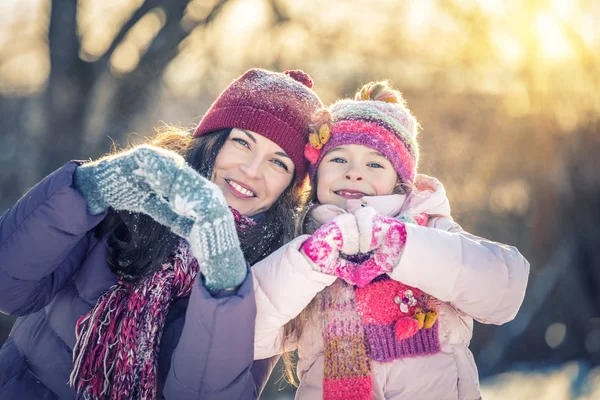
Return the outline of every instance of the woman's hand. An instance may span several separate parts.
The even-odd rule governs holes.
[[[193,222],[188,216],[175,212],[160,191],[153,190],[153,186],[162,186],[169,187],[168,178],[175,171],[182,168],[185,164],[183,158],[175,153],[155,147],[144,145],[124,152],[82,165],[75,170],[74,181],[75,186],[86,200],[90,214],[95,215],[100,214],[110,207],[116,210],[124,210],[143,213],[151,216],[160,223],[177,228],[173,230],[182,235],[190,230]],[[160,158],[165,165],[170,165],[170,169],[164,169],[156,168],[156,163]]]
[[[237,286],[243,282],[247,273],[247,266],[240,247],[234,220],[222,193],[218,186],[201,176],[176,153],[149,145],[143,145],[122,153],[80,166],[75,173],[75,184],[88,203],[88,208],[91,214],[98,214],[110,207],[116,210],[125,210],[147,214],[160,223],[171,228],[173,232],[187,240],[205,278],[205,285],[209,290],[214,291]]]

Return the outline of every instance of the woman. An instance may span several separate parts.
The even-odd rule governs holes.
[[[298,70],[282,74],[253,68],[229,85],[213,104],[192,135],[174,133],[159,135],[147,146],[139,147],[90,163],[70,162],[43,180],[0,218],[0,310],[18,317],[9,338],[0,351],[0,398],[198,398],[256,398],[260,393],[273,363],[269,361],[252,366],[255,304],[251,278],[247,278],[247,267],[264,258],[292,237],[294,227],[292,215],[301,204],[306,167],[303,155],[311,113],[323,105],[313,91],[311,77]]]

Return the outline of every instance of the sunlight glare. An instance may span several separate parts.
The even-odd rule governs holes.
[[[0,63],[0,93],[17,93],[20,95],[32,95],[40,92],[44,87],[50,72],[50,66],[47,51],[47,47],[40,43],[27,43],[29,51],[15,54],[2,63]]]
[[[270,10],[263,0],[239,0],[226,4],[221,11],[219,20],[214,23],[210,28],[210,35],[214,48],[218,49],[219,62],[226,66],[237,67],[244,61],[245,53],[239,49],[252,48],[252,41],[255,40],[255,34],[266,25],[271,17]]]
[[[596,29],[597,21],[597,17],[593,14],[589,14],[582,17],[582,21],[579,25],[582,39],[586,44],[592,48],[596,47],[600,47],[600,30]]]
[[[241,33],[262,26],[266,21],[266,4],[260,0],[237,0],[231,9],[230,8],[228,29]]]
[[[482,10],[488,14],[497,16],[501,16],[505,14],[505,5],[503,1],[499,0],[479,0],[480,5]]]
[[[115,75],[122,75],[132,71],[137,67],[141,57],[139,50],[132,42],[124,42],[117,47],[111,56],[110,62],[111,70]]]
[[[198,21],[203,21],[208,17],[215,7],[217,3],[217,0],[192,0],[187,6],[183,17],[181,21],[181,25],[184,30],[189,31],[195,26]]]
[[[428,21],[430,21],[435,14],[435,6],[432,1],[428,0],[427,1],[411,2],[407,4],[408,9],[405,20],[406,28],[406,33],[413,37],[418,37],[428,28]]]
[[[571,13],[573,10],[573,2],[570,0],[552,0],[552,7],[554,11],[554,13],[563,19],[565,19],[569,18]]]
[[[50,0],[25,0],[23,1],[3,1],[0,5],[0,13],[3,17],[0,23],[0,95],[5,94],[22,96],[35,95],[43,90],[47,81],[50,70],[47,36],[50,12]]]
[[[571,48],[564,35],[561,26],[557,20],[546,14],[539,14],[536,18],[535,23],[539,42],[541,46],[542,55],[549,61],[555,61],[562,60],[571,56],[572,54]]]
[[[522,60],[524,55],[524,50],[522,45],[516,38],[508,36],[505,32],[495,32],[491,38],[497,50],[500,55],[502,60],[507,64],[513,67],[517,66]]]
[[[202,78],[210,66],[212,60],[207,51],[205,44],[207,42],[206,37],[206,30],[205,26],[197,26],[179,47],[179,51],[177,55],[166,68],[163,77],[163,83],[172,96],[191,98],[197,95],[201,87]]]

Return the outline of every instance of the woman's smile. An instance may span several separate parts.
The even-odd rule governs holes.
[[[279,145],[263,136],[251,131],[233,128],[216,159],[212,179],[221,189],[228,204],[242,214],[248,216],[253,216],[270,208],[271,206],[289,185],[294,176],[294,165],[292,161]]]
[[[225,182],[227,182],[232,193],[237,197],[243,199],[257,197],[255,193],[252,189],[247,186],[230,179],[225,179]]]

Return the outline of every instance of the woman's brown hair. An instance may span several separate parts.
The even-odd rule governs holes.
[[[158,223],[148,216],[140,213],[111,211],[95,231],[97,236],[109,235],[107,241],[109,266],[114,273],[128,281],[134,282],[142,277],[153,273],[175,249],[181,239],[168,228]],[[250,230],[238,235],[246,261],[253,265],[295,237],[299,231],[297,212],[303,208],[308,197],[307,181],[295,178],[270,208],[264,212],[264,218]],[[231,129],[220,130],[193,138],[189,131],[171,127],[147,140],[149,144],[173,151],[183,156],[187,163],[207,179],[211,178],[216,158],[227,139]]]

